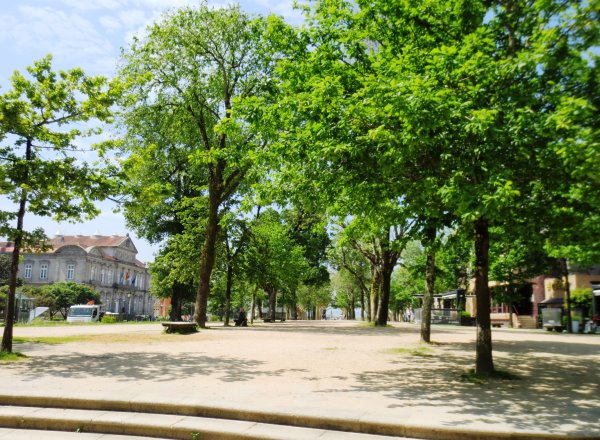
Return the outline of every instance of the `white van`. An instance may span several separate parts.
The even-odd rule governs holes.
[[[67,317],[67,322],[73,323],[84,322],[95,322],[99,321],[100,317],[100,305],[74,305],[69,308],[69,311]]]

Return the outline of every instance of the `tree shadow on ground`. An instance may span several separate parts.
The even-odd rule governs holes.
[[[269,371],[261,371],[256,368],[265,363],[260,361],[228,357],[214,357],[197,354],[180,354],[133,352],[113,352],[115,353],[97,355],[76,353],[64,355],[53,355],[30,359],[29,362],[11,365],[22,380],[27,381],[36,380],[39,376],[76,379],[86,379],[94,376],[111,378],[116,381],[133,381],[137,380],[153,382],[164,382],[171,381],[175,377],[184,377],[188,378],[214,376],[215,380],[226,382],[239,382],[252,380],[259,376],[268,376],[279,377],[293,371],[305,371],[296,369],[281,369]]]
[[[390,363],[402,364],[402,368],[383,371],[366,371],[353,377],[359,383],[347,391],[355,391],[380,393],[399,402],[389,408],[422,407],[459,415],[470,415],[447,422],[448,426],[493,425],[503,423],[521,430],[542,430],[546,432],[564,432],[566,428],[573,434],[600,433],[597,422],[600,418],[600,358],[597,345],[578,344],[571,341],[559,342],[546,342],[522,340],[517,342],[496,342],[494,346],[495,365],[497,370],[507,371],[519,377],[519,380],[490,380],[479,383],[467,382],[460,376],[474,364],[474,344],[446,344],[436,347],[434,356],[413,356],[396,354],[404,359]],[[341,390],[331,389],[322,391],[329,393]]]
[[[420,327],[415,325],[377,327],[369,325],[360,321],[332,321],[331,323],[326,321],[302,321],[287,321],[283,323],[261,323],[258,325],[245,328],[235,327],[212,326],[211,329],[231,330],[236,331],[298,333],[330,335],[367,336],[371,336],[394,335],[399,333],[408,334],[420,334]],[[435,326],[432,331],[432,334],[439,335],[449,332],[461,331],[462,329],[454,326],[450,329],[443,328],[446,326]],[[475,332],[470,328],[464,328],[468,332]],[[341,322],[347,325],[337,325]]]

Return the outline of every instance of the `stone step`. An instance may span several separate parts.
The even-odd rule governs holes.
[[[120,435],[154,438],[190,440],[197,439],[232,440],[257,440],[261,439],[284,440],[390,440],[399,438],[386,436],[291,426],[226,419],[163,414],[138,413],[134,412],[52,408],[28,406],[0,406],[0,428],[32,430],[62,431],[70,434],[84,433]],[[102,438],[97,436],[90,439]]]
[[[0,428],[0,440],[147,440],[148,437],[106,434],[57,431],[39,430],[16,429],[6,428]],[[152,440],[169,440],[167,439],[155,438]]]

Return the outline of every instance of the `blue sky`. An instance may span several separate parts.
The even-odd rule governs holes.
[[[190,5],[198,5],[199,1],[174,0],[0,0],[0,95],[8,90],[10,77],[14,70],[23,71],[36,60],[48,54],[53,54],[53,65],[55,69],[83,68],[86,73],[93,75],[104,75],[110,77],[114,75],[121,48],[127,46],[133,36],[143,31],[147,25],[157,20],[166,9]],[[138,258],[144,262],[153,261],[153,253],[158,249],[126,230],[122,215],[114,212],[115,205],[105,201],[100,206],[103,212],[94,220],[76,224],[65,223],[59,224],[45,218],[26,217],[25,228],[30,230],[36,227],[43,227],[50,238],[58,231],[66,235],[99,233],[105,235],[130,233],[139,251]],[[300,14],[292,8],[293,0],[247,0],[239,2],[242,8],[248,12],[264,14],[274,13],[285,17],[289,22],[300,22]],[[219,7],[229,2],[208,1],[209,5]]]

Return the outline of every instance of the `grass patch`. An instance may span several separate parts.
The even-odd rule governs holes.
[[[430,357],[434,355],[433,350],[426,346],[421,346],[414,348],[394,348],[386,351],[387,353],[394,354],[401,354],[415,356],[426,357]]]
[[[28,357],[27,356],[19,352],[14,352],[0,351],[0,362],[16,362],[24,360]]]
[[[73,336],[51,337],[14,337],[13,340],[14,343],[34,343],[51,344],[53,345],[65,343],[86,341],[93,340],[93,335],[77,335]]]
[[[511,380],[509,381],[521,380],[520,377],[509,372],[500,370],[497,370],[490,374],[477,374],[474,369],[469,369],[468,371],[460,375],[461,381],[477,384],[485,384],[492,380]]]
[[[63,320],[50,320],[36,319],[31,322],[27,323],[14,323],[14,327],[51,327],[66,326],[70,324]]]
[[[159,334],[100,334],[78,335],[55,337],[14,337],[13,342],[19,344],[27,343],[40,344],[52,344],[77,343],[85,342],[86,343],[111,344],[120,343],[137,343],[146,344],[159,343],[167,341],[172,342],[182,341],[178,334],[169,334],[161,333]]]
[[[65,320],[47,320],[37,319],[29,323],[15,323],[14,326],[17,327],[40,327],[79,326],[97,326],[119,324],[127,324],[131,325],[136,324],[156,324],[160,321],[114,321],[110,320],[106,322],[102,321],[98,322],[89,322],[73,323],[69,323]]]

